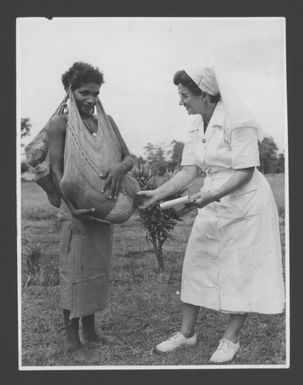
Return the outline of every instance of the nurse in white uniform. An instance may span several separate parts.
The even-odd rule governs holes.
[[[181,103],[189,113],[197,115],[188,132],[188,139],[184,147],[181,171],[165,184],[152,191],[143,191],[139,193],[144,199],[143,208],[150,207],[164,198],[174,194],[187,186],[203,171],[205,175],[203,187],[193,198],[198,211],[188,243],[183,264],[181,298],[183,305],[182,330],[156,346],[155,350],[159,353],[167,353],[177,349],[196,345],[195,323],[200,306],[230,314],[230,320],[216,350],[210,358],[211,363],[224,363],[232,360],[240,349],[239,333],[249,312],[276,314],[283,312],[284,306],[284,288],[278,214],[272,191],[266,179],[256,168],[259,164],[258,138],[260,140],[260,130],[242,101],[238,99],[219,72],[215,71],[214,67],[206,67],[196,70],[178,71],[174,77],[174,83],[178,88]]]

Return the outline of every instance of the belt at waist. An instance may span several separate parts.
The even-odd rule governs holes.
[[[225,174],[228,173],[232,174],[235,171],[231,168],[214,168],[216,167],[209,168],[211,167],[204,169],[203,173],[204,171],[205,176],[211,176],[216,174],[225,173]]]

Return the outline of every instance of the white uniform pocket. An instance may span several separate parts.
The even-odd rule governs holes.
[[[242,192],[244,191],[238,191],[225,197],[221,199],[220,203],[218,203],[218,216],[221,217],[233,218],[238,219],[247,217],[259,214],[259,205],[257,204],[258,198],[258,190],[255,188],[248,191]]]

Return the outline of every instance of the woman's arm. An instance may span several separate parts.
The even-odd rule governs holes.
[[[258,139],[257,135],[257,131],[255,127],[246,126],[248,127],[236,127],[232,129],[230,137],[231,148],[232,150],[232,167],[236,172],[227,180],[225,184],[218,189],[212,192],[203,194],[196,194],[197,196],[195,203],[197,207],[201,208],[208,204],[221,198],[233,192],[237,189],[246,184],[252,177],[255,167],[259,165]]]
[[[173,195],[182,190],[190,184],[199,174],[198,166],[193,165],[185,166],[176,174],[168,181],[156,189],[155,190],[139,191],[138,195],[148,199],[143,204],[140,208],[144,209],[153,206],[157,202],[171,195]]]
[[[52,170],[53,178],[56,187],[62,198],[65,200],[62,194],[60,187],[60,183],[63,176],[64,160],[65,134],[66,136],[66,122],[63,118],[55,116],[50,120],[48,130],[48,146],[50,165]]]
[[[247,183],[248,183],[252,176],[255,168],[253,167],[249,167],[251,168],[240,169],[236,170],[236,171],[233,176],[230,177],[225,184],[224,184],[218,189],[214,191],[214,200],[218,200],[227,195],[230,194]]]
[[[251,168],[239,169],[235,170],[235,172],[221,187],[217,189],[212,192],[202,193],[198,193],[192,196],[194,202],[188,205],[193,205],[199,208],[201,208],[215,201],[219,201],[223,197],[233,192],[237,189],[246,184],[250,180],[252,176],[254,171],[254,167],[249,167]]]

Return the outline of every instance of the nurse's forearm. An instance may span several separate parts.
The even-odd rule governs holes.
[[[190,184],[198,175],[198,168],[195,166],[185,166],[184,168],[175,175],[167,182],[162,185],[158,188],[156,189],[157,195],[160,199],[162,199],[171,195],[173,195],[182,190]]]
[[[251,178],[253,174],[254,170],[253,166],[252,168],[241,169],[237,170],[223,185],[212,193],[214,200],[219,200],[223,197],[233,192],[240,187],[246,184]]]

